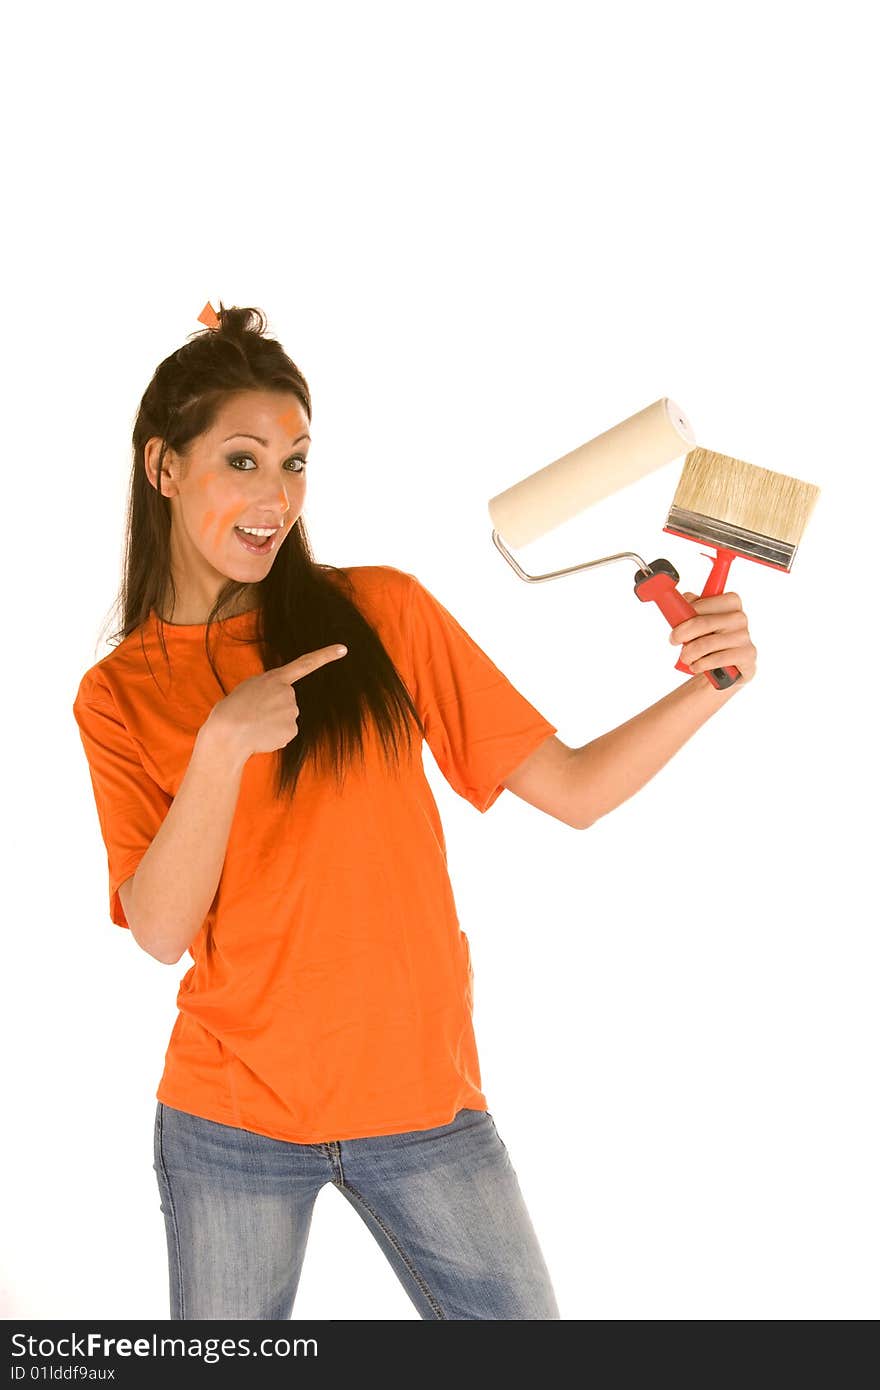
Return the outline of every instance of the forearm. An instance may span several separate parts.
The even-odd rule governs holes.
[[[186,772],[166,816],[138,866],[132,886],[133,920],[137,942],[159,959],[175,964],[200,929],[217,891],[239,792],[244,762],[206,722],[197,736]]]
[[[574,749],[570,765],[572,782],[571,799],[577,810],[577,824],[586,828],[627,800],[644,786],[718,709],[737,693],[741,682],[723,691],[717,690],[702,673],[683,683],[659,701],[623,724],[582,747]]]

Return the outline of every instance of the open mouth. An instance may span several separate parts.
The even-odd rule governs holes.
[[[275,531],[272,535],[265,537],[251,535],[236,526],[234,529],[237,537],[245,549],[257,555],[264,555],[270,553],[274,548],[279,532]]]

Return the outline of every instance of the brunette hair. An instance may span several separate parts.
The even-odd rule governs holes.
[[[356,751],[363,760],[365,720],[370,717],[379,733],[387,766],[399,764],[398,735],[404,735],[411,751],[412,719],[423,738],[425,730],[412,698],[376,631],[355,604],[351,582],[344,570],[315,561],[301,515],[259,585],[258,639],[264,669],[281,665],[307,652],[340,642],[349,648],[346,656],[323,665],[297,685],[298,733],[279,753],[277,795],[292,797],[306,757],[330,762],[341,786],[347,761]],[[185,461],[191,441],[211,427],[225,400],[234,393],[251,390],[295,393],[311,423],[311,396],[303,375],[275,339],[265,336],[266,320],[260,309],[222,306],[217,328],[198,332],[158,365],[141,399],[132,434],[133,456],[126,530],[124,576],[116,606],[123,623],[112,635],[111,644],[122,640],[156,614],[163,653],[168,662],[160,605],[174,589],[171,567],[171,502],[151,482],[145,468],[146,441],[160,436],[159,481],[165,452],[170,448]],[[225,615],[248,585],[231,578],[222,588],[208,618],[205,636],[207,658],[223,695],[228,694],[210,651],[211,624]]]

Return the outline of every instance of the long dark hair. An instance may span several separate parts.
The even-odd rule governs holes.
[[[411,696],[374,628],[354,603],[352,583],[342,569],[315,562],[302,515],[280,549],[269,572],[259,584],[258,638],[264,670],[283,664],[307,652],[338,642],[348,646],[348,654],[317,669],[296,685],[298,733],[279,753],[277,795],[292,797],[303,764],[309,755],[332,766],[339,784],[343,783],[346,763],[355,752],[363,759],[365,718],[373,717],[388,767],[399,764],[398,734],[403,734],[412,750],[411,718],[423,738],[425,730]],[[123,582],[116,605],[124,620],[110,639],[113,646],[156,614],[163,653],[168,662],[160,605],[174,589],[171,567],[171,509],[161,490],[162,461],[169,447],[185,460],[192,440],[210,427],[228,396],[246,390],[294,392],[311,423],[311,396],[304,377],[276,340],[265,336],[266,320],[260,309],[222,306],[218,328],[201,331],[159,364],[141,400],[133,431],[133,459],[128,508]],[[248,585],[231,579],[222,588],[207,619],[205,643],[208,660],[223,695],[228,694],[210,651],[211,624],[231,610]],[[145,470],[145,444],[153,437],[162,438],[157,486],[153,486]]]

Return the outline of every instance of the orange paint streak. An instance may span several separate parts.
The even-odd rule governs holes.
[[[238,512],[240,504],[236,503],[231,505],[224,511],[219,514],[218,524],[217,528],[221,536],[235,524],[235,519]],[[215,512],[210,514],[214,516]]]
[[[276,418],[278,424],[286,430],[292,431],[298,424],[298,411],[295,407],[291,407]]]

